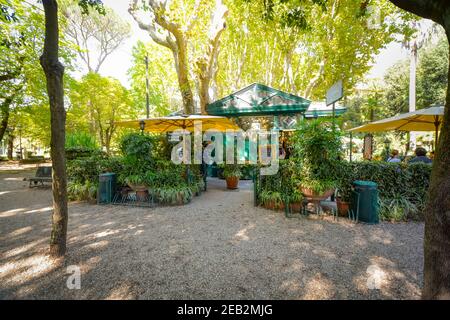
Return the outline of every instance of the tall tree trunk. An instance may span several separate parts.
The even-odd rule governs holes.
[[[8,136],[8,145],[7,156],[8,160],[12,160],[13,159],[14,141],[15,136],[10,132]]]
[[[207,106],[210,102],[210,90],[211,84],[218,71],[218,65],[217,61],[219,53],[220,42],[220,38],[226,26],[225,20],[228,13],[228,9],[222,2],[222,0],[216,0],[216,5],[211,19],[209,32],[204,54],[196,63],[197,67],[197,76],[199,84],[199,96],[201,113],[205,115]]]
[[[435,159],[434,160],[428,198],[428,202],[425,213],[425,230],[424,253],[424,286],[422,294],[422,298],[427,299],[450,299],[450,195],[449,197],[450,186],[450,79],[449,79],[448,86],[444,117]],[[446,32],[450,44],[450,25]],[[449,66],[449,78],[450,78],[450,64]]]
[[[189,74],[188,70],[187,55],[186,57],[187,44],[183,39],[182,41],[177,41],[178,46],[177,51],[173,52],[176,68],[179,88],[182,98],[184,110],[184,113],[189,114],[194,114],[195,108],[194,99],[188,75]]]
[[[9,119],[10,111],[10,106],[13,100],[13,97],[8,97],[7,96],[1,105],[1,110],[2,119],[0,125],[0,140],[1,142],[3,138],[7,128]]]
[[[425,211],[424,267],[424,287],[422,293],[422,299],[450,299],[450,199],[449,195],[450,189],[450,75],[450,65],[449,65],[447,97],[439,142],[436,150],[436,154],[433,165],[427,204]],[[405,10],[434,21],[444,27],[450,45],[450,2],[442,0],[388,0],[397,6]]]
[[[63,76],[64,72],[64,67],[59,61],[58,51],[59,51],[58,5],[56,0],[42,0],[45,13],[45,32],[44,49],[40,61],[42,67],[46,75],[47,85],[51,115],[51,155],[53,172],[52,177],[53,207],[51,239],[50,240],[50,252],[51,256],[56,257],[64,256],[66,249],[67,226],[68,222],[67,191],[67,186],[64,145],[65,143],[65,129],[66,113],[64,107]]]

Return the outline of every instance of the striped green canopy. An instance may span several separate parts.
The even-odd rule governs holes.
[[[212,103],[207,106],[207,113],[211,115],[222,116],[258,116],[295,114],[304,113],[312,102],[301,97],[278,90],[261,84],[255,83],[230,95]]]

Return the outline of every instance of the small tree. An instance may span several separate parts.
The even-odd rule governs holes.
[[[64,67],[59,60],[59,34],[58,11],[58,2],[55,0],[42,0],[45,14],[45,30],[44,47],[40,62],[46,77],[47,87],[51,116],[51,153],[53,171],[52,176],[53,209],[51,238],[50,241],[50,255],[54,257],[59,257],[64,256],[66,249],[67,228],[68,220],[67,192],[66,162],[64,149],[65,141],[65,130],[66,112],[64,108],[64,98],[63,81]],[[82,8],[84,13],[88,13],[88,7],[92,6],[96,8],[98,12],[104,12],[101,0],[80,0],[79,4]]]

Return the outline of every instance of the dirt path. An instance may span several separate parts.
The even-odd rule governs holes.
[[[423,223],[406,223],[398,224],[382,223],[376,226],[350,224],[343,219],[338,222],[317,220],[309,218],[286,219],[283,214],[253,207],[253,197],[250,185],[245,186],[238,192],[224,190],[224,181],[211,181],[209,190],[185,206],[150,209],[82,204],[70,204],[68,254],[62,265],[55,264],[46,256],[50,231],[51,193],[48,189],[29,189],[22,178],[32,173],[26,171],[17,173],[0,173],[0,299],[7,299],[178,299],[208,298],[235,299],[345,299],[350,298],[373,299],[419,299],[422,277],[422,259]],[[66,287],[67,269],[71,264],[81,268],[81,290],[70,290]]]

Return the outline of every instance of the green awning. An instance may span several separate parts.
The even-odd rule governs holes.
[[[260,84],[255,83],[230,95],[212,103],[207,106],[207,113],[211,115],[222,116],[257,116],[278,115],[295,114],[304,113],[308,108],[311,103],[311,101],[295,95],[291,94]]]

